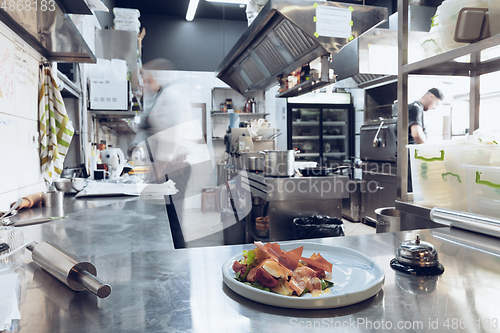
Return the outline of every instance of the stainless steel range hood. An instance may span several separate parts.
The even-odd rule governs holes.
[[[376,27],[371,29],[358,38],[348,44],[337,54],[333,58],[330,65],[337,77],[336,88],[372,88],[379,85],[383,85],[388,83],[397,81],[398,46],[397,27],[397,12],[389,17],[389,29]],[[437,8],[424,6],[409,5],[409,57],[414,59],[409,62],[418,61],[418,54],[421,50],[419,39],[426,36],[430,28],[432,15],[433,17]]]
[[[11,11],[0,9],[0,20],[22,38],[43,56],[50,61],[63,62],[86,63],[96,63],[96,58],[76,27],[71,18],[59,7],[58,3],[69,3],[64,8],[65,12],[71,8],[77,9],[77,12],[84,13],[83,5],[77,6],[83,0],[73,1],[59,1],[57,3],[49,1],[47,10],[43,11],[40,7],[36,11],[34,6],[32,11],[23,11],[17,10]]]
[[[328,57],[339,52],[342,47],[374,26],[384,22],[388,19],[387,9],[385,8],[324,1],[294,0],[269,0],[252,24],[247,29],[220,65],[218,71],[218,78],[245,96],[250,96],[277,83],[277,76],[282,75],[286,76],[295,70],[319,57]],[[350,21],[344,21],[350,17]]]

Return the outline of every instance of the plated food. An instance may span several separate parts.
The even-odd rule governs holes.
[[[313,296],[318,296],[323,293],[328,293],[332,291],[329,288],[333,286],[331,275],[333,265],[322,257],[320,253],[314,253],[308,258],[302,256],[303,250],[303,246],[297,248],[290,251],[283,251],[278,243],[268,243],[264,245],[262,242],[254,242],[255,248],[248,251],[243,251],[243,258],[234,262],[232,267],[236,275],[235,279],[252,287],[286,296],[303,296],[309,293]]]
[[[346,247],[304,242],[287,242],[280,245],[281,254],[276,261],[280,265],[272,264],[267,265],[259,261],[248,272],[259,265],[278,281],[277,285],[270,288],[262,285],[260,290],[254,282],[240,281],[242,274],[246,273],[248,267],[236,271],[238,265],[247,265],[252,260],[248,260],[250,251],[259,252],[257,245],[249,247],[245,246],[246,251],[240,252],[227,259],[222,266],[222,276],[225,286],[237,294],[253,301],[268,305],[286,308],[305,309],[322,309],[342,307],[363,301],[377,294],[383,286],[385,275],[380,266],[372,259],[364,254]],[[326,277],[318,279],[336,283],[332,286],[329,286],[321,291],[313,287],[313,293],[305,291],[298,297],[287,279],[288,289],[283,281],[281,284],[282,288],[279,288],[282,277],[275,277],[270,272],[278,276],[278,271],[282,268],[279,257],[283,260],[293,258],[299,253],[300,249],[303,249],[297,263],[315,270],[306,262],[310,260],[321,262],[319,255],[331,265],[331,275],[328,269],[323,269]],[[275,254],[279,254],[276,245],[259,244]],[[272,272],[273,265],[277,268]],[[271,291],[275,289],[282,292]],[[290,297],[290,289],[293,289]]]

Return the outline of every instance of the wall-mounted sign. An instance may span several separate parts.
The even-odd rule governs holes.
[[[321,36],[339,38],[349,38],[352,34],[352,9],[318,5],[316,8],[316,15],[315,19],[316,23],[316,37]]]

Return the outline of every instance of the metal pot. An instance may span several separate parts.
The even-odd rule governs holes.
[[[65,193],[61,191],[47,191],[42,193],[42,203],[44,207],[62,207],[63,205],[64,195]]]
[[[264,158],[262,157],[250,157],[248,161],[248,167],[249,171],[263,171],[264,169]]]
[[[286,150],[282,151],[272,150],[269,150],[262,152],[264,155],[264,172],[266,176],[277,177],[288,177],[294,175],[295,151],[293,150]]]
[[[77,178],[73,179],[67,178],[61,178],[54,181],[54,184],[57,190],[66,193],[76,193],[82,190],[85,186],[85,179],[83,178]]]
[[[400,211],[392,207],[388,207],[384,208],[379,208],[375,210],[377,216],[376,225],[376,233],[395,232],[399,232],[401,229],[401,224]]]

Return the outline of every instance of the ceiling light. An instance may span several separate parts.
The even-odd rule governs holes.
[[[247,4],[247,0],[205,0],[208,2],[216,2],[220,3],[235,4],[245,5]]]
[[[191,21],[193,20],[198,6],[199,0],[190,0],[187,11],[186,18],[187,21]]]

